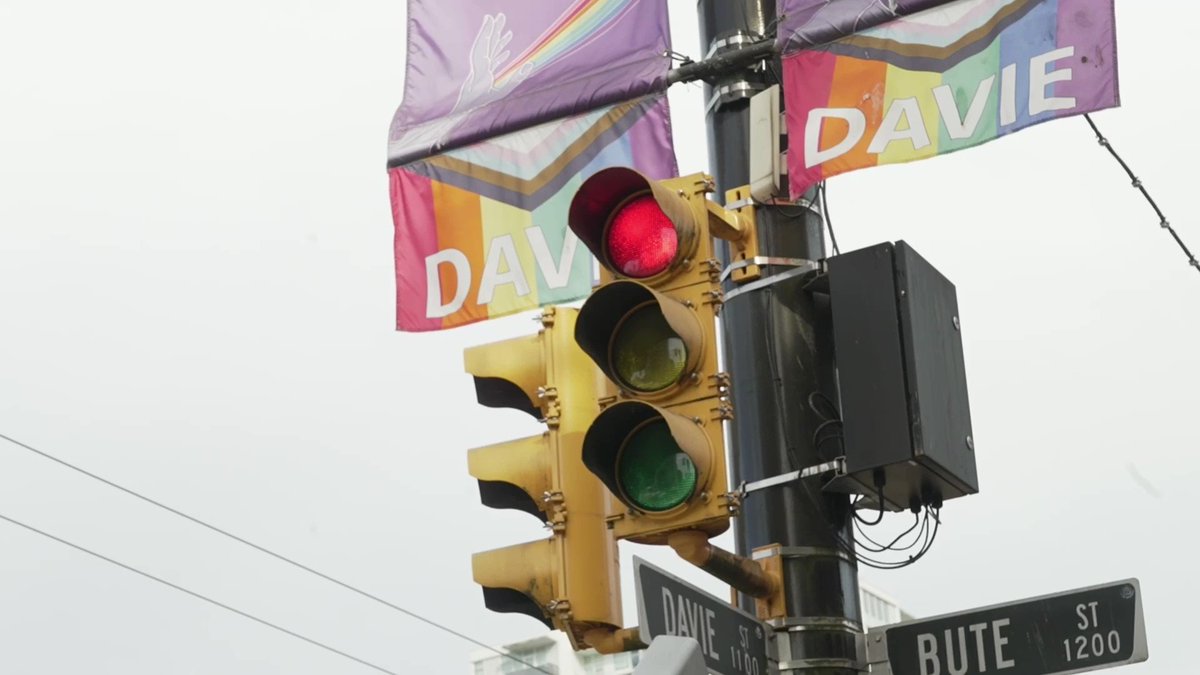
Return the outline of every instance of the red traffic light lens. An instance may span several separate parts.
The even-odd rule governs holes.
[[[627,202],[613,215],[605,236],[605,244],[609,262],[618,273],[630,278],[644,278],[656,275],[667,269],[674,260],[678,249],[678,238],[674,225],[650,194],[644,194]]]

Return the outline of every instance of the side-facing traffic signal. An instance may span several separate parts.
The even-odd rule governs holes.
[[[712,249],[712,236],[741,241],[750,236],[748,224],[737,214],[706,199],[714,181],[704,173],[656,182],[631,169],[618,167],[599,171],[581,185],[569,209],[569,226],[602,263],[601,282],[580,310],[574,336],[578,344],[608,378],[608,389],[601,402],[603,409],[587,431],[582,448],[583,462],[609,489],[622,508],[610,519],[616,537],[644,543],[664,543],[671,532],[696,529],[713,535],[725,531],[738,505],[737,496],[728,491],[722,421],[731,418],[727,376],[717,370],[716,318],[722,297],[719,285],[720,268]]]
[[[548,430],[541,435],[470,450],[468,458],[470,474],[479,480],[481,501],[489,507],[520,509],[543,519],[552,534],[546,539],[475,554],[472,560],[474,580],[483,587],[485,605],[493,611],[524,613],[566,633],[577,650],[586,647],[585,634],[604,635],[618,629],[622,621],[617,544],[606,524],[608,496],[581,462],[584,434],[598,412],[597,392],[603,390],[603,377],[574,342],[577,309],[548,307],[542,314],[543,329],[536,335],[468,348],[464,353],[465,370],[474,376],[477,396],[481,405],[519,409],[545,421]]]

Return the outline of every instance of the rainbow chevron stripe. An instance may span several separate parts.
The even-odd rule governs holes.
[[[819,181],[851,170],[923,159],[974,146],[1045,121],[1119,105],[1113,0],[959,0],[784,57],[784,87],[790,143],[789,170],[791,193],[796,197]]]
[[[635,0],[576,0],[531,44],[508,63],[496,76],[497,86],[502,87],[528,64],[544,65],[568,55],[602,35],[636,4]]]
[[[586,296],[592,285],[592,258],[567,227],[567,210],[576,189],[592,173],[611,166],[630,166],[658,179],[676,174],[665,95],[624,103],[537,126],[389,170],[395,237],[397,328],[403,331],[429,331],[454,327],[549,304],[566,302]]]

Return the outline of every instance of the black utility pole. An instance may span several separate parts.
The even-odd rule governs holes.
[[[720,311],[725,362],[732,377],[733,408],[731,466],[733,484],[754,481],[821,464],[837,456],[840,445],[835,441],[817,443],[813,435],[821,421],[822,397],[837,401],[828,305],[803,289],[800,276],[731,298]],[[822,493],[818,477],[748,494],[735,527],[738,553],[747,557],[755,547],[782,544],[788,619],[775,622],[781,673],[852,673],[858,661],[855,636],[862,631],[856,566],[848,550],[853,546],[849,497]],[[710,160],[720,193],[748,183],[749,95],[778,81],[778,57],[768,69],[740,69],[713,79],[707,88]],[[698,0],[701,38],[709,57],[763,40],[775,18],[775,0]],[[814,260],[825,257],[822,217],[804,202],[789,206],[759,206],[757,212],[761,256]],[[789,272],[786,264],[763,267],[764,279]],[[741,607],[753,612],[753,599],[742,596]]]

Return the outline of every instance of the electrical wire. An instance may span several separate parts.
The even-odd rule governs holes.
[[[874,520],[867,520],[857,513],[858,506],[862,499],[856,500],[851,506],[851,513],[855,531],[877,548],[865,545],[861,547],[872,553],[907,551],[922,541],[922,549],[905,561],[881,561],[864,555],[848,542],[834,529],[833,533],[843,551],[853,556],[855,560],[865,565],[882,569],[894,569],[909,565],[925,555],[932,545],[936,530],[936,523],[933,534],[929,534],[928,520],[930,511],[927,505],[924,510],[924,518],[917,514],[913,525],[887,545],[881,545],[866,534],[864,526],[873,526],[881,523],[886,509],[882,482],[877,482],[876,487],[879,513]],[[808,408],[823,421],[814,428],[813,441],[818,449],[828,440],[843,440],[841,429],[843,425],[837,404],[824,392],[814,391],[807,398]],[[895,545],[919,526],[919,530],[913,541],[901,548]],[[833,431],[822,436],[828,429]],[[816,502],[809,497],[810,501],[816,506]]]
[[[843,441],[841,429],[843,425],[837,407],[828,396],[821,392],[813,392],[806,398],[810,410],[822,420],[814,429],[812,437],[815,446],[818,451],[827,442],[831,440]],[[826,410],[822,411],[818,403],[822,403],[826,406]],[[831,431],[827,435],[821,436],[827,430]],[[839,449],[834,456],[841,454]]]
[[[921,525],[928,527],[928,519],[922,519],[919,514],[914,514],[914,524],[904,531],[887,544],[880,544],[868,535],[864,527],[856,522],[855,529],[862,539],[874,546],[868,546],[856,539],[856,546],[864,548],[873,553],[882,553],[886,551],[903,551],[911,549],[922,538],[924,530],[919,530],[917,535],[912,542],[904,546],[897,546],[901,539],[913,532]]]
[[[929,520],[931,511],[933,523],[932,531],[925,527],[921,528],[926,534],[919,551],[902,561],[882,561],[866,556],[855,550],[839,538],[844,550],[855,557],[859,563],[876,569],[887,570],[899,569],[913,564],[926,555],[931,549],[936,538],[940,523],[940,517],[939,510],[927,506],[925,510],[925,520]]]
[[[1089,114],[1085,114],[1084,118],[1092,129],[1100,145],[1107,150],[1120,165],[1130,179],[1134,188],[1138,189],[1155,212],[1159,219],[1161,227],[1169,232],[1188,259],[1190,265],[1200,272],[1200,262],[1186,245],[1172,226],[1162,210],[1151,196],[1143,183],[1134,173],[1131,168],[1118,153],[1111,143],[1102,133]]]
[[[98,475],[0,432],[0,438],[26,450],[154,506],[235,541],[292,566],[412,618],[539,672],[552,675],[546,671],[519,658],[389,601],[317,570],[202,520]]]
[[[829,232],[832,248],[835,255],[840,255],[840,249],[837,242],[828,206],[827,197],[827,181],[821,181],[819,184],[820,209],[827,228]]]
[[[878,504],[878,513],[876,518],[872,521],[867,521],[858,514],[858,509],[852,509],[852,514],[855,521],[864,525],[871,526],[879,524],[882,520],[885,512],[884,485],[882,478],[883,474],[881,470],[876,470],[876,484]]]
[[[303,635],[176,584],[131,566],[7,516],[0,513],[0,519],[17,526],[104,561],[198,599],[231,612],[280,632],[388,675],[398,675],[400,674]]]

